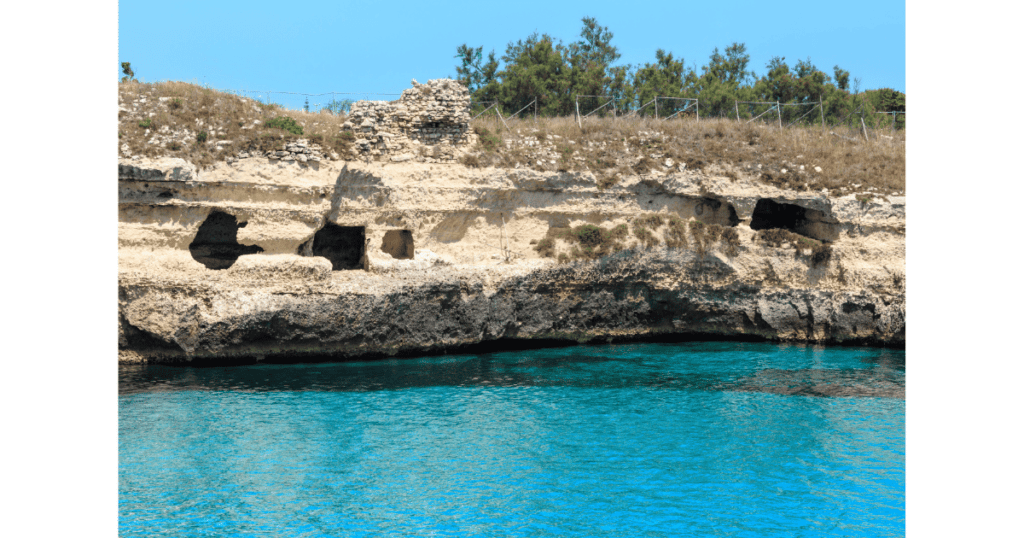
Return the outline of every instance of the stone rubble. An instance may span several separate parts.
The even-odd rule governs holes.
[[[429,163],[451,163],[456,161],[457,154],[476,140],[469,129],[470,113],[470,94],[464,86],[450,79],[434,79],[423,85],[412,79],[413,88],[406,89],[397,101],[358,101],[352,105],[348,121],[343,125],[343,129],[353,131],[356,137],[352,152],[354,157],[370,158],[400,162],[414,159]]]
[[[242,159],[252,157],[266,157],[272,161],[289,162],[296,162],[302,164],[306,164],[332,158],[325,155],[322,147],[317,144],[310,144],[307,139],[299,139],[286,144],[284,150],[261,151],[259,150],[238,152],[237,159]],[[237,158],[227,158],[229,164],[235,161]]]

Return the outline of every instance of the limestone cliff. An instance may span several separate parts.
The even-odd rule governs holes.
[[[607,187],[590,173],[467,167],[455,163],[333,161],[311,162],[242,158],[200,171],[182,159],[120,159],[119,164],[119,360],[124,361],[191,361],[374,356],[433,352],[500,339],[581,341],[667,335],[750,337],[799,342],[903,345],[905,338],[905,199],[901,197],[798,192],[767,185],[740,170],[717,169],[656,171],[624,177]],[[586,223],[616,232],[615,247],[595,254],[572,240],[571,232]],[[702,225],[718,230],[719,238],[701,236]],[[674,236],[671,222],[692,223]]]

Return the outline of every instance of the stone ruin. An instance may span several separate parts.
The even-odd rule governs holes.
[[[353,147],[354,156],[375,159],[389,159],[394,162],[413,160],[431,163],[446,163],[455,162],[458,152],[472,143],[475,138],[469,129],[470,113],[470,94],[464,86],[451,79],[435,79],[421,85],[413,78],[411,88],[404,91],[397,101],[359,101],[352,104],[348,119],[341,128],[353,131],[356,138]]]

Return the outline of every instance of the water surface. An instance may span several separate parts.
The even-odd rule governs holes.
[[[612,345],[350,363],[197,368],[142,366],[120,368],[119,427],[119,529],[122,536],[896,536],[904,535],[904,352],[881,349],[780,346],[771,343],[704,343]]]

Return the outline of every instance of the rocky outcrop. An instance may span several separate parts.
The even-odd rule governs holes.
[[[124,160],[119,164],[119,344],[121,361],[243,361],[280,358],[323,359],[440,352],[483,342],[550,340],[583,341],[666,336],[750,338],[813,343],[849,343],[902,346],[905,340],[905,198],[842,196],[793,192],[763,185],[744,175],[685,171],[628,177],[603,190],[591,174],[472,168],[422,163],[320,163],[316,168],[285,160],[247,159],[199,171],[178,158],[152,161]],[[539,243],[583,223],[626,230],[617,247],[602,257],[555,262],[559,255],[572,253],[572,244],[556,241],[545,258]],[[734,242],[675,238],[668,223],[641,233],[642,224],[666,219],[715,225],[731,232]],[[761,242],[757,228],[778,226],[829,249],[822,258],[800,243],[790,245]]]

